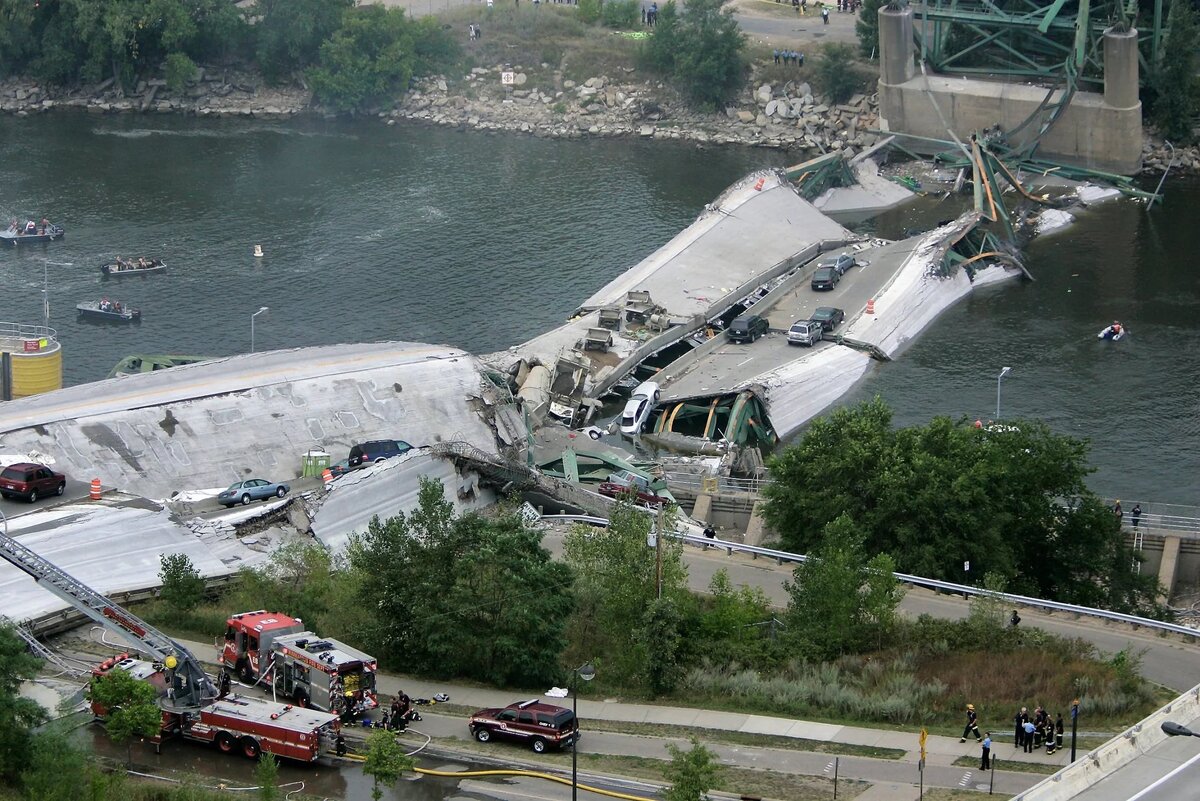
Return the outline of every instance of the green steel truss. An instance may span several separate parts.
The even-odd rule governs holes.
[[[913,3],[915,39],[922,59],[939,73],[968,75],[982,74],[1056,81],[1064,97],[1073,94],[1076,83],[1092,86],[1103,84],[1103,31],[1114,25],[1130,26],[1138,23],[1139,0],[926,0]],[[1146,59],[1157,62],[1164,33],[1163,0],[1153,0],[1150,25],[1139,26],[1140,54],[1143,78],[1150,73]]]

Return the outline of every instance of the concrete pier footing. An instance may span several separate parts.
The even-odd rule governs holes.
[[[887,130],[948,141],[951,131],[960,138],[997,125],[1004,131],[1014,131],[1034,114],[1049,114],[1039,110],[1048,93],[1046,87],[945,75],[918,75],[914,69],[913,14],[911,7],[892,11],[883,6],[879,11],[880,75],[879,88],[880,127]],[[1037,155],[1103,171],[1132,175],[1140,169],[1142,148],[1141,104],[1138,98],[1138,55],[1136,30],[1118,31],[1110,29],[1104,36],[1105,92],[1076,92],[1057,120],[1038,140]],[[1041,127],[1040,119],[1024,129],[1035,134]],[[1051,101],[1059,101],[1063,89],[1059,89]],[[915,149],[922,150],[922,144],[909,142]],[[937,145],[924,144],[926,150]]]
[[[1181,542],[1181,538],[1176,536],[1169,536],[1164,538],[1161,560],[1159,565],[1158,582],[1163,591],[1163,596],[1159,599],[1168,603],[1175,585]]]

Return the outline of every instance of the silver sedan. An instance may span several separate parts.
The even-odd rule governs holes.
[[[264,500],[273,497],[282,498],[291,490],[287,484],[269,482],[263,479],[254,478],[235,483],[220,493],[217,497],[218,502],[228,507],[232,507],[237,504],[247,505],[253,500]]]

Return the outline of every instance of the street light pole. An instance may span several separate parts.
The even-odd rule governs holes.
[[[263,306],[259,310],[252,314],[250,318],[251,328],[251,346],[250,351],[251,353],[255,352],[255,318],[259,315],[268,311],[269,311],[269,307]]]
[[[577,791],[578,787],[577,774],[578,711],[578,679],[582,679],[586,682],[592,680],[597,673],[591,662],[586,662],[573,672],[572,688],[573,704],[573,713],[575,717],[576,736],[571,745],[572,757],[572,801],[577,801]]]
[[[1071,716],[1072,720],[1071,733],[1071,764],[1076,760],[1077,718],[1078,720],[1080,701],[1076,698],[1072,703]]]
[[[997,381],[996,419],[999,420],[1001,412],[1001,383],[1003,378],[1011,372],[1011,367],[1004,367],[998,376]]]

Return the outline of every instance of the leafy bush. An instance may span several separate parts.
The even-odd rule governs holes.
[[[745,39],[730,9],[722,9],[723,0],[691,0],[682,12],[677,9],[674,0],[670,0],[659,9],[657,21],[643,54],[646,65],[671,78],[692,104],[704,108],[718,108],[742,86],[747,69],[744,53]]]
[[[344,12],[354,7],[354,0],[256,0],[252,13],[257,20],[254,29],[257,35],[257,60],[265,78],[272,83],[283,82],[294,70],[303,69],[317,60],[322,46],[341,26]]]
[[[601,20],[605,26],[618,29],[628,30],[640,27],[640,0],[608,0],[602,4]]]
[[[1164,137],[1177,143],[1188,143],[1193,139],[1192,126],[1198,106],[1197,94],[1195,41],[1199,35],[1196,10],[1190,0],[1172,0],[1170,7],[1168,32],[1163,48],[1165,56],[1152,72],[1150,85],[1153,102],[1153,118]]]
[[[181,92],[186,86],[196,75],[197,68],[194,62],[186,54],[177,52],[168,55],[164,63],[165,75],[167,86],[172,92]]]
[[[844,103],[861,84],[854,70],[854,57],[852,48],[847,44],[835,43],[826,46],[816,66],[816,78],[821,88],[830,98],[833,103]]]
[[[322,103],[344,113],[364,110],[395,96],[407,87],[415,65],[414,27],[406,17],[403,9],[387,8],[374,4],[356,8],[345,13],[342,26],[321,46],[319,64],[307,72],[315,97]]]
[[[187,613],[193,610],[203,599],[206,584],[188,556],[183,553],[161,554],[159,576],[161,583],[160,597],[176,613]]]
[[[602,12],[602,8],[603,4],[602,0],[578,0],[577,9],[577,14],[580,21],[587,24],[593,24],[600,20]]]

